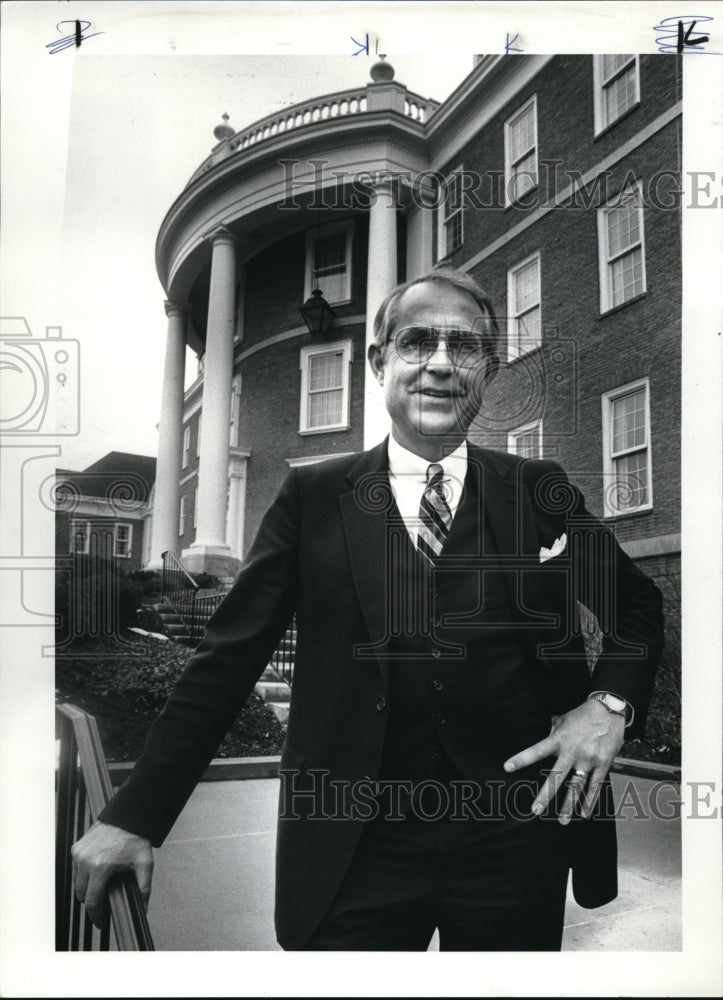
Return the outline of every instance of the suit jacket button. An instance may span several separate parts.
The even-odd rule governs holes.
[[[440,713],[438,713],[436,717],[437,721],[440,726],[445,725],[447,720],[446,719],[444,715]]]
[[[441,654],[439,649],[435,648],[434,647],[431,651],[431,655],[436,659],[440,657]]]
[[[433,685],[434,690],[438,691],[442,690],[444,686],[442,682],[438,679],[434,679],[432,682],[432,687]]]
[[[381,712],[385,710],[387,706],[387,702],[384,697],[380,697],[376,704],[376,709]]]

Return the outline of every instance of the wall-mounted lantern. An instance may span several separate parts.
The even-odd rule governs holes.
[[[323,298],[321,290],[317,287],[299,310],[310,333],[325,336],[336,318],[336,313]]]

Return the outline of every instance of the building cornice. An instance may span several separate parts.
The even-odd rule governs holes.
[[[57,513],[67,514],[72,517],[81,516],[94,516],[112,518],[116,520],[142,520],[152,511],[148,503],[118,500],[110,500],[104,497],[80,496],[74,496],[62,497],[58,500],[56,509]]]
[[[439,108],[431,119],[427,128],[427,138],[431,169],[440,169],[460,154],[462,150],[554,57],[549,55],[530,55],[522,62],[503,56],[492,56],[484,58],[471,73]],[[474,114],[470,113],[470,108],[474,108]]]
[[[174,276],[182,262],[202,243],[210,231],[220,226],[231,226],[265,205],[278,205],[287,198],[284,174],[279,162],[283,159],[295,159],[304,167],[309,160],[321,156],[335,162],[352,177],[364,170],[387,170],[391,172],[420,171],[428,166],[428,158],[423,125],[402,115],[386,112],[368,112],[351,120],[339,119],[310,126],[300,134],[293,132],[270,139],[257,148],[243,150],[222,161],[183,190],[170,207],[161,225],[156,242],[156,267],[163,286],[170,295]],[[299,171],[298,193],[314,190],[315,180],[312,168]],[[224,204],[221,213],[214,206],[214,201],[231,191],[238,191],[239,197]],[[329,173],[328,186],[336,185],[336,178]],[[359,148],[367,146],[369,156],[360,155]],[[343,152],[354,149],[355,153],[346,160]],[[254,190],[255,198],[248,198],[248,185]],[[177,241],[183,235],[181,246]]]

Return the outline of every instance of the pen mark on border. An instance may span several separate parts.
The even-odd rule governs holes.
[[[92,23],[91,21],[76,19],[74,20],[61,20],[56,25],[56,30],[61,33],[61,37],[45,45],[45,48],[49,50],[49,54],[52,55],[71,47],[79,48],[82,42],[105,32],[94,32],[90,34],[86,34],[91,27]],[[71,33],[63,35],[61,25],[73,25],[74,29]]]
[[[699,15],[689,16],[677,15],[662,19],[653,29],[657,33],[656,42],[659,53],[696,54],[717,54],[699,47],[709,42],[710,36],[702,31],[694,31],[696,24],[703,24],[715,20],[711,15]]]

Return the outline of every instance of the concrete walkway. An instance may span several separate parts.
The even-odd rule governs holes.
[[[278,788],[278,779],[201,782],[162,849],[156,853],[156,867],[149,917],[157,950],[278,950],[273,925],[275,823]],[[681,949],[681,842],[675,785],[614,774],[613,779],[619,811],[619,897],[609,905],[595,910],[581,909],[569,896],[563,945],[564,951],[668,951]],[[675,819],[661,818],[674,813]]]

